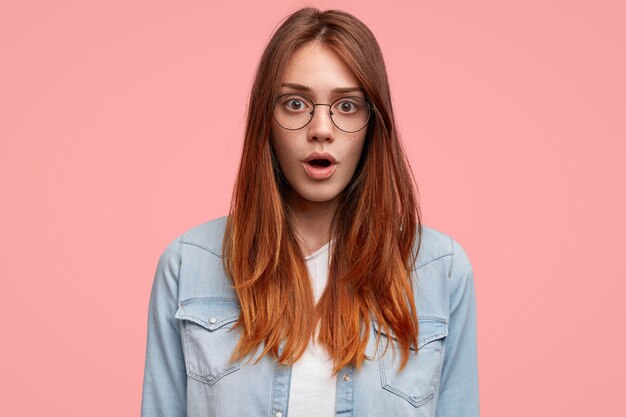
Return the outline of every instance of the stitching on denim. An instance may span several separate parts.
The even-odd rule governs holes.
[[[434,396],[434,391],[429,392],[429,394],[424,397],[417,400],[407,394],[388,384],[384,384],[383,388],[395,394],[409,402],[409,403],[415,407],[419,407],[430,401]]]
[[[448,319],[438,316],[428,314],[424,314],[422,315],[418,315],[418,321],[433,321],[440,322],[446,324],[448,324]],[[373,323],[375,328],[378,328],[378,321],[373,317],[370,318],[371,322]]]
[[[450,238],[451,242],[451,256],[450,268],[448,274],[448,278],[452,277],[451,276],[452,271],[452,267],[454,260],[455,251],[454,250],[454,240],[451,236]]]
[[[271,417],[273,416],[274,405],[276,390],[276,381],[278,370],[278,361],[275,361],[274,371],[273,380],[272,393],[270,401],[270,408],[268,416]]]
[[[445,254],[433,259],[432,259],[413,269],[413,271],[416,271],[427,265],[431,263],[439,260],[448,256],[450,256],[453,254]]]
[[[237,299],[226,297],[216,297],[206,296],[204,297],[194,297],[183,300],[179,303],[183,306],[199,303],[203,303],[209,301],[212,303],[237,303]]]
[[[288,382],[287,386],[288,388],[286,391],[285,410],[285,415],[288,415],[289,411],[288,407],[289,407],[290,387],[291,387],[292,379],[292,368],[291,366],[284,371],[288,373]]]
[[[446,331],[439,333],[431,336],[431,337],[423,339],[420,345],[419,347],[418,345],[418,350],[422,349],[426,345],[436,340],[440,340],[446,337],[448,333],[449,332]]]
[[[217,253],[212,250],[202,246],[196,243],[185,241],[181,240],[181,244],[186,244],[188,245],[197,247],[210,253],[219,258],[222,258],[222,255]]]
[[[447,328],[448,321],[435,316],[419,316],[417,320],[421,322],[426,321],[431,321],[441,323],[445,325],[444,329],[421,340],[422,341],[418,340],[418,344],[417,348],[418,350],[422,348],[426,345],[436,340],[442,339],[448,335],[448,326]],[[372,322],[376,331],[380,331],[380,334],[386,337],[397,341],[397,338],[393,334],[389,335],[383,331],[383,329],[378,327],[378,323],[373,319]],[[409,349],[416,351],[412,345]]]
[[[354,366],[350,366],[350,372],[352,376],[352,378],[350,382],[350,391],[351,395],[350,404],[350,412],[349,417],[352,417],[354,412]]]
[[[187,372],[188,377],[205,384],[208,384],[208,381],[207,381],[201,377],[190,371]]]
[[[446,324],[448,324],[448,320],[446,318],[438,317],[440,316],[428,315],[419,315],[418,317],[418,321],[433,321],[440,322]]]
[[[383,387],[385,387],[389,386],[387,380],[386,369],[383,364],[383,358],[380,358],[379,356],[379,368],[381,372],[381,380]]]
[[[378,357],[382,388],[404,399],[412,405],[417,408],[422,406],[427,403],[434,398],[434,391],[430,391],[425,397],[415,399],[408,394],[390,385],[390,381],[387,380],[387,373],[386,371],[387,367],[384,361],[386,359]],[[443,362],[442,358],[439,362]]]
[[[238,363],[228,368],[216,375],[211,378],[206,377],[191,371],[188,372],[188,375],[194,379],[198,380],[198,381],[206,383],[210,385],[214,385],[218,381],[225,376],[236,371],[240,369],[240,365],[238,361]]]
[[[240,315],[231,316],[210,325],[207,321],[192,315],[181,313],[178,318],[185,321],[185,319],[200,325],[210,331],[216,330],[231,322],[235,321]]]
[[[190,355],[189,350],[190,350],[189,346],[188,333],[185,322],[180,322],[179,326],[182,325],[183,329],[184,338],[183,340],[183,344],[185,363],[186,368],[188,375],[190,371],[189,358]]]

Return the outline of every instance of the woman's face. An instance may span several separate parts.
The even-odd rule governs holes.
[[[298,130],[286,130],[272,117],[271,141],[275,154],[284,175],[294,191],[293,196],[300,203],[334,203],[339,195],[350,181],[354,173],[362,152],[368,126],[354,133],[347,133],[337,128],[331,120],[328,106],[315,106],[314,116],[306,126]],[[354,74],[335,52],[319,42],[310,42],[297,49],[288,62],[279,94],[294,93],[309,99],[313,103],[330,104],[338,98],[353,96],[365,97]],[[325,169],[306,162],[313,152],[328,153],[334,159],[334,163]],[[289,111],[301,109],[304,104],[297,100],[287,102]],[[332,92],[335,88],[353,88],[358,90],[347,92]],[[334,106],[343,105],[342,110],[351,110],[351,104],[338,102]],[[294,84],[307,87],[309,91],[298,89]]]

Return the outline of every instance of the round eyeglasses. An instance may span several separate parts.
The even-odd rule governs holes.
[[[337,99],[330,104],[314,103],[309,99],[303,96],[296,94],[284,94],[277,97],[274,105],[273,114],[275,120],[282,127],[288,130],[298,130],[303,128],[312,120],[316,106],[328,106],[331,119],[334,125],[339,129],[345,132],[352,133],[359,131],[367,126],[373,108],[369,102],[363,97],[354,96],[342,97]]]

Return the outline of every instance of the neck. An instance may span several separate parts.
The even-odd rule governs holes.
[[[306,200],[295,193],[297,195],[289,199],[289,204],[292,226],[297,237],[304,257],[314,252],[329,241],[332,237],[331,225],[338,203],[338,198],[322,202],[317,202]]]

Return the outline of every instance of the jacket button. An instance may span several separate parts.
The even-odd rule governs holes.
[[[280,412],[276,412],[274,415],[274,417],[281,417],[284,415]]]
[[[344,374],[342,377],[343,381],[347,381],[346,382],[350,381],[351,378],[349,374]]]
[[[209,323],[213,324],[216,323],[217,319],[215,317],[211,317],[210,319],[209,317]]]
[[[286,366],[287,366],[288,363],[286,361],[282,361],[281,364],[281,365]]]

